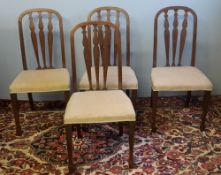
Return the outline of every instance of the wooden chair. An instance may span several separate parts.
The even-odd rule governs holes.
[[[70,34],[73,78],[74,90],[76,90],[77,77],[76,76],[75,49],[75,36],[78,31],[82,31],[83,54],[84,60],[89,81],[89,91],[79,92],[73,93],[67,105],[64,116],[64,123],[66,128],[68,157],[69,161],[69,172],[75,172],[77,167],[73,164],[72,155],[72,125],[99,123],[122,122],[128,122],[129,138],[129,167],[133,168],[133,152],[134,136],[135,112],[132,103],[127,95],[122,90],[122,67],[121,44],[119,27],[109,22],[104,22],[98,21],[96,22],[86,22],[78,24],[72,29]],[[118,84],[118,90],[108,90],[107,86],[109,70],[109,65],[108,67],[110,45],[109,44],[109,34],[110,30],[114,31],[114,40],[117,58],[116,60],[117,74],[116,73]],[[92,83],[92,73],[95,69],[95,87]],[[92,30],[90,37],[88,31]],[[91,43],[91,37],[93,38]],[[102,79],[98,78],[102,76]]]
[[[155,119],[156,117],[157,105],[158,91],[187,91],[186,105],[188,108],[191,95],[191,91],[204,91],[203,111],[201,124],[200,129],[203,131],[205,128],[205,120],[208,109],[210,94],[213,88],[211,81],[207,78],[205,74],[195,67],[195,54],[196,46],[197,24],[197,16],[195,12],[191,9],[187,7],[181,6],[174,6],[161,9],[155,16],[154,29],[153,67],[151,72],[152,90],[151,97],[153,117],[152,120],[152,131],[156,131]],[[159,49],[157,49],[159,43],[164,44],[166,56],[165,67],[159,67],[159,57],[157,56]],[[163,29],[163,34],[160,38],[164,38],[164,41],[158,42],[158,38],[160,33],[160,23],[164,18]],[[188,63],[188,58],[190,62],[190,66],[181,66],[184,61]],[[191,51],[189,58],[186,53],[187,51]],[[188,37],[191,38],[187,40]],[[193,28],[190,30],[188,29]]]
[[[24,71],[20,72],[11,84],[9,88],[15,120],[16,126],[16,134],[21,136],[22,132],[19,119],[19,111],[17,99],[17,93],[27,93],[30,103],[31,109],[35,109],[34,108],[32,93],[51,92],[60,91],[64,91],[66,101],[68,101],[70,85],[70,78],[68,70],[66,68],[64,43],[64,39],[62,19],[61,15],[55,10],[49,9],[37,8],[39,9],[30,9],[23,12],[19,17],[18,23],[19,27],[19,31],[20,43],[22,58],[23,67]],[[62,61],[62,68],[54,68],[53,61],[54,57],[53,47],[55,38],[53,33],[57,32],[56,34],[60,33],[60,36],[59,36]],[[37,68],[32,70],[28,69],[28,65],[26,57],[26,50],[30,50],[32,48],[27,43],[29,38],[31,38],[33,49],[35,56],[35,60],[37,64]],[[54,30],[54,20],[58,21],[59,28],[59,32]],[[30,37],[26,34],[25,36],[25,28],[27,31],[29,27],[30,31]],[[46,19],[47,25],[45,26],[45,21]],[[37,34],[36,30],[40,31]],[[30,48],[27,49],[28,45]]]
[[[122,74],[123,78],[122,87],[123,89],[128,91],[128,95],[130,90],[131,94],[131,98],[135,106],[136,96],[137,98],[138,81],[136,75],[134,71],[130,66],[130,21],[128,13],[123,9],[116,7],[100,7],[91,11],[88,16],[88,21],[106,21],[111,22],[119,26],[121,31],[125,33],[126,35],[125,39],[124,40],[126,46],[126,50],[125,59],[123,62],[125,63],[123,67],[122,68]],[[116,76],[113,76],[117,73],[116,60],[116,53],[114,53],[114,59],[112,60],[109,59],[109,70],[110,74],[108,75],[111,77],[116,77],[108,80],[111,80],[107,82],[107,88],[110,89],[117,89],[117,81]],[[84,90],[85,89],[89,89],[89,85],[88,78],[86,72],[85,72],[80,82],[80,89]],[[93,72],[92,76],[94,77],[95,75]],[[94,80],[91,84],[95,84]],[[111,39],[111,34],[110,37]]]

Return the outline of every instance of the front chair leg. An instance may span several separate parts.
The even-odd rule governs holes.
[[[35,107],[34,106],[32,93],[28,93],[28,97],[31,110],[35,110]]]
[[[203,109],[201,110],[203,110],[201,123],[200,130],[203,131],[205,130],[205,123],[206,117],[208,110],[210,98],[210,93],[212,92],[208,91],[205,91],[204,93],[204,97],[202,107]]]
[[[67,125],[65,126],[66,132],[67,147],[68,157],[68,165],[70,175],[71,173],[75,173],[76,171],[76,167],[73,163],[72,154],[72,127],[71,125]]]
[[[134,142],[134,134],[135,126],[135,122],[129,122],[129,168],[132,169],[133,167],[133,156]]]
[[[137,94],[137,90],[132,90],[131,93],[132,102],[135,110],[136,110],[136,104]]]
[[[16,127],[16,134],[17,136],[21,136],[22,134],[21,125],[20,127],[19,112],[19,108],[17,98],[17,94],[10,94],[11,98],[12,106],[12,108],[14,115]]]
[[[157,105],[158,91],[152,91],[152,125],[151,123],[152,132],[156,132],[157,128],[156,127],[156,119]]]

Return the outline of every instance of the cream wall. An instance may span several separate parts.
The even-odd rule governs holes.
[[[20,51],[18,33],[17,18],[20,13],[26,9],[31,8],[44,7],[56,9],[58,11],[62,14],[64,21],[64,26],[66,46],[66,58],[70,64],[70,57],[69,32],[72,26],[80,22],[85,20],[89,11],[96,7],[109,5],[114,6],[118,6],[128,11],[131,21],[131,52],[132,66],[135,70],[139,81],[139,96],[150,96],[150,73],[152,62],[153,34],[153,20],[155,14],[160,8],[171,5],[183,5],[188,6],[194,9],[198,16],[198,33],[197,44],[196,65],[207,74],[214,84],[214,90],[213,94],[221,94],[221,19],[221,13],[220,9],[221,5],[221,0],[193,0],[189,1],[185,0],[107,0],[18,0],[0,0],[0,83],[0,99],[5,99],[9,98],[8,87],[11,82],[18,72],[22,70],[21,56]],[[44,95],[36,94],[35,99],[52,99],[62,98],[61,94],[49,94]],[[27,96],[22,96],[23,100]]]

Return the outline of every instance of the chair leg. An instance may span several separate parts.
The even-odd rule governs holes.
[[[21,136],[22,134],[22,133],[19,117],[19,108],[17,98],[17,94],[10,94],[11,98],[12,106],[12,108],[14,115],[16,127],[16,134],[17,136]]]
[[[136,104],[137,94],[137,90],[131,90],[131,95],[132,101],[134,108],[135,110],[136,108]]]
[[[121,122],[118,123],[119,129],[119,136],[122,136],[123,134],[123,123]]]
[[[129,168],[132,169],[133,167],[133,155],[134,141],[134,134],[135,126],[135,122],[129,122]]]
[[[156,127],[156,119],[157,105],[158,91],[153,91],[152,96],[152,123],[151,128],[152,126],[152,132],[156,132],[157,128]]]
[[[68,102],[70,97],[70,92],[68,91],[64,91],[64,97],[66,106]]]
[[[151,88],[151,93],[150,106],[151,108],[153,105],[153,92],[154,92]]]
[[[205,123],[206,117],[208,110],[210,98],[210,93],[212,92],[208,91],[205,91],[204,93],[204,97],[202,107],[203,109],[201,110],[203,110],[201,123],[200,130],[203,131],[205,130]]]
[[[31,110],[35,110],[35,107],[34,106],[32,93],[28,93],[28,97]]]
[[[81,131],[81,125],[79,124],[76,125],[77,129],[77,134],[78,138],[82,138],[83,137]]]
[[[189,107],[189,105],[191,97],[191,91],[187,91],[186,99],[185,106],[185,107]]]
[[[68,163],[69,173],[72,174],[70,173],[75,173],[76,171],[76,167],[73,162],[72,155],[72,127],[71,125],[67,125],[65,126],[66,130],[66,135],[67,145],[68,159]]]
[[[130,92],[127,88],[126,93],[129,98],[130,96]]]

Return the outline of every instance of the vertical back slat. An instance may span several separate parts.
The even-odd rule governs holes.
[[[176,66],[175,65],[176,52],[177,46],[178,31],[178,23],[179,25],[178,20],[178,16],[177,9],[174,10],[174,14],[173,29],[173,40],[172,38],[173,42],[173,57],[172,66]]]
[[[109,33],[110,27],[106,25],[105,26],[105,32],[104,45],[104,49],[103,47],[104,51],[104,56],[103,71],[103,84],[104,84],[103,88],[104,90],[108,88],[106,86],[107,78],[107,74],[109,62]]]
[[[104,44],[104,38],[103,33],[102,26],[99,26],[98,29],[98,37],[100,50],[101,52],[101,56],[102,64],[103,66],[104,54],[103,46]]]
[[[119,29],[120,28],[116,29],[115,40],[117,47],[117,51],[118,55],[117,53],[118,59],[117,58],[118,63],[118,89],[122,89],[122,61],[121,46],[121,37]]]
[[[99,26],[98,29],[98,37],[100,48],[103,48],[103,35],[102,26]],[[97,11],[98,17],[97,15],[98,21],[101,21],[101,11],[99,11],[101,10]],[[103,49],[101,49],[101,56],[102,64],[103,66],[103,62],[104,56]]]
[[[111,18],[110,20],[111,16],[110,9],[107,9],[107,21],[110,22],[111,22]]]
[[[32,13],[30,13],[29,16],[29,22],[30,22],[29,26],[31,33],[31,37],[33,48],[34,48],[34,52],[36,57],[37,65],[37,69],[41,69],[40,60],[39,61],[38,46],[37,39],[35,31],[35,27],[32,16]]]
[[[108,51],[107,49],[108,55],[108,65],[110,65],[110,60],[111,62],[110,58],[111,48],[110,50],[111,44],[111,31],[110,27],[108,28],[107,29],[107,34],[106,32],[107,36],[107,39],[109,43],[108,44]],[[110,22],[111,22],[111,10],[109,9],[107,9],[107,21]]]
[[[44,31],[44,27],[42,19],[42,14],[43,13],[39,12],[39,26],[38,24],[39,30],[39,36],[41,48],[42,57],[43,61],[44,68],[48,67],[46,66],[46,62],[45,47],[45,38]]]
[[[94,36],[93,40],[94,48],[93,46],[94,60],[95,69],[96,83],[96,88],[97,90],[100,89],[99,84],[99,74],[100,58],[100,53],[99,48],[98,44],[99,46],[98,33],[97,27],[98,26],[94,25]]]
[[[170,66],[169,62],[169,58],[170,42],[170,33],[169,28],[168,13],[167,15],[168,11],[167,10],[163,12],[165,13],[164,15],[165,19],[164,24],[164,40],[165,44],[166,58],[166,66]]]
[[[52,13],[49,13],[48,20],[48,42],[49,56],[49,63],[51,69],[53,67],[52,63],[53,49],[53,32],[52,17]]]
[[[120,26],[120,11],[116,11],[116,19],[115,23],[119,28]],[[117,61],[117,46],[115,42],[114,43],[114,65],[116,65]]]
[[[91,62],[90,52],[89,48],[90,50],[89,45],[89,41],[86,34],[87,33],[86,31],[86,27],[84,26],[82,27],[83,39],[82,43],[84,47],[84,56],[86,68],[87,72],[88,78],[90,89],[91,90],[93,89],[92,85],[91,72],[91,65],[92,67]]]
[[[179,55],[179,59],[178,66],[181,66],[182,56],[185,44],[186,39],[186,35],[187,31],[186,32],[187,24],[187,18],[188,16],[187,11],[185,11],[184,18],[182,25],[181,35],[180,40],[180,44]]]

